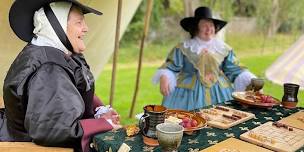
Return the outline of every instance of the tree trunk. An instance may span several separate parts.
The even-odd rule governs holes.
[[[170,7],[170,1],[168,0],[164,0],[163,3],[163,5],[165,9],[169,9]]]
[[[187,17],[194,16],[194,12],[196,8],[200,6],[200,4],[198,0],[183,0],[184,6],[184,13],[185,17]]]
[[[272,0],[272,12],[271,10],[272,14],[270,19],[270,23],[267,34],[268,37],[272,37],[276,32],[280,26],[281,23],[280,22],[278,18],[279,16],[280,9],[279,5],[279,1],[277,0]]]
[[[185,17],[189,17],[192,16],[192,11],[193,13],[191,0],[185,0],[183,1],[184,3],[184,13]]]

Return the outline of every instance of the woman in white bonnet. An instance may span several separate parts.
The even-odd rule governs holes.
[[[84,14],[89,13],[101,15],[102,13],[92,8],[86,6],[75,0],[16,0],[11,7],[9,16],[11,28],[20,39],[28,43],[15,59],[10,68],[5,79],[3,90],[4,97],[5,109],[0,111],[0,141],[32,141],[39,145],[50,146],[72,147],[77,151],[90,151],[89,145],[90,137],[95,134],[113,129],[120,128],[119,121],[119,115],[111,108],[102,106],[101,102],[94,94],[94,78],[82,53],[85,49],[84,38],[89,29],[84,20]]]
[[[246,87],[250,84],[252,78],[256,77],[246,69],[240,66],[232,48],[221,40],[215,37],[216,33],[222,29],[226,24],[228,22],[213,18],[211,10],[207,7],[200,7],[195,10],[195,16],[185,18],[180,21],[180,24],[184,30],[190,34],[191,38],[188,39],[174,47],[166,59],[165,63],[157,71],[153,79],[154,83],[160,82],[160,91],[164,97],[162,104],[168,108],[190,110],[198,109],[209,105],[221,103],[232,99],[231,95],[234,90],[240,91],[244,91]]]

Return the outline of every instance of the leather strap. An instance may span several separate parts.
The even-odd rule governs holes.
[[[44,7],[44,11],[46,15],[46,16],[55,32],[58,37],[65,47],[69,50],[73,52],[73,48],[68,38],[60,24],[60,23],[54,13],[49,5],[45,5]]]

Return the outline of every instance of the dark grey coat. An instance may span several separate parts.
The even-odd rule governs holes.
[[[51,47],[42,47],[29,44],[22,50],[13,63],[10,68],[5,79],[3,90],[5,106],[5,113],[0,114],[0,141],[33,141],[38,144],[48,146],[76,147],[74,145],[80,146],[81,137],[84,133],[79,120],[92,118],[94,113],[92,105],[92,100],[94,93],[94,79],[82,55],[67,55],[55,48]]]

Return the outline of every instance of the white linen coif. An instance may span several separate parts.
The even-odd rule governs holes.
[[[32,39],[31,43],[38,46],[47,46],[54,47],[62,51],[66,54],[68,54],[69,50],[64,46],[56,34],[48,20],[45,13],[43,8],[41,8],[37,11],[36,11],[33,18],[34,22],[34,27],[33,33],[37,36]],[[66,34],[67,30],[67,25],[68,17],[70,10],[72,6],[72,3],[64,2],[54,2],[50,4],[51,8],[59,22]]]

